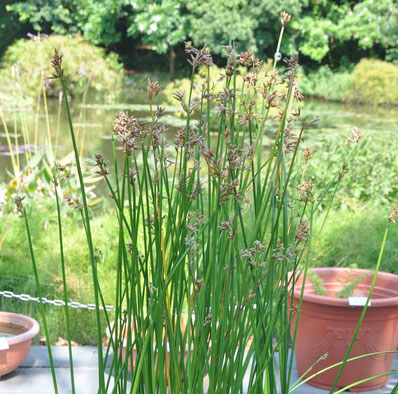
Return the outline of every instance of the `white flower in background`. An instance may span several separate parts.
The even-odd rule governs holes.
[[[161,16],[159,15],[155,15],[153,19],[155,22],[159,22],[161,20]]]
[[[142,32],[143,31],[145,30],[145,25],[141,23],[139,24],[138,25],[138,30]]]
[[[158,30],[158,27],[156,23],[152,23],[149,27],[150,27],[150,30],[154,32]]]

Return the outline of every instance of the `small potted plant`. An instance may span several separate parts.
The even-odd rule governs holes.
[[[298,374],[304,378],[317,374],[307,382],[314,386],[329,390],[334,384],[340,365],[318,374],[322,370],[344,360],[368,297],[374,273],[368,270],[343,268],[314,268],[308,273],[303,289],[303,275],[296,281],[294,289],[294,309],[299,311],[299,318],[296,326],[295,316],[291,328],[292,337],[296,337],[295,350]],[[398,275],[378,271],[373,292],[363,321],[349,356],[351,358],[372,353],[385,352],[361,358],[347,363],[338,381],[338,387],[344,387],[364,379],[390,372],[395,350],[398,345],[398,333],[396,328],[398,323]],[[374,390],[387,384],[388,374],[352,387],[351,391],[363,391]]]

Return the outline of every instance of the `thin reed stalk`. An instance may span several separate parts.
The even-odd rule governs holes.
[[[63,77],[63,71],[61,67],[62,61],[62,56],[59,56],[56,50],[52,64],[55,71],[54,78],[59,80],[61,84],[63,95],[69,126],[72,143],[75,156],[76,166],[78,174],[83,207],[83,211],[82,213],[84,221],[91,268],[93,280],[94,293],[96,317],[97,331],[98,363],[100,393],[105,393],[104,372],[104,368],[102,348],[102,339],[100,307],[100,291],[96,264],[94,254],[94,249],[91,232],[90,219],[86,193],[77,144],[75,136],[65,81]]]
[[[63,285],[64,309],[66,322],[67,338],[68,343],[69,365],[70,370],[71,384],[72,394],[76,393],[75,392],[75,384],[73,363],[73,359],[71,339],[71,329],[69,311],[69,306],[68,304],[69,300],[67,287],[66,274],[63,239],[63,236],[61,214],[60,205],[57,186],[59,185],[57,178],[56,172],[54,169],[53,175],[54,191],[56,200],[59,237],[60,256],[61,262],[62,279]],[[64,168],[59,168],[60,172]]]
[[[28,221],[25,209],[22,202],[24,198],[19,197],[15,197],[15,201],[19,215],[20,217],[24,219],[25,228],[26,230],[28,243],[36,286],[39,303],[39,309],[42,321],[43,328],[46,340],[46,344],[49,358],[50,366],[55,394],[58,394],[58,388],[53,358],[52,354],[51,345],[47,323],[46,315],[44,306],[43,302],[39,276],[34,253],[31,235]]]

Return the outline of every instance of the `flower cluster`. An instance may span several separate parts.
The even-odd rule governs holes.
[[[246,260],[247,265],[251,268],[258,266],[264,267],[267,264],[263,261],[259,262],[261,259],[264,253],[267,249],[267,246],[262,244],[260,241],[256,240],[254,243],[254,246],[248,249],[242,249],[240,252],[240,256],[241,258]]]
[[[299,192],[300,197],[299,200],[305,202],[312,202],[312,192],[313,186],[312,182],[308,181],[304,181],[303,183],[299,184],[296,188]]]
[[[304,152],[303,154],[306,161],[308,161],[313,158],[314,154],[313,156],[312,148],[310,147],[306,147]]]
[[[397,208],[393,202],[392,206],[392,210],[391,210],[389,218],[390,222],[391,222],[395,224],[396,223],[395,220],[395,216],[398,215],[398,206]]]
[[[110,173],[109,172],[107,169],[107,163],[104,158],[105,157],[101,154],[96,154],[94,158],[95,162],[95,164],[98,168],[98,169],[95,173],[101,176],[106,176]]]
[[[230,240],[232,240],[236,234],[237,230],[235,229],[234,231],[233,225],[234,213],[232,213],[226,221],[222,221],[219,225],[219,229],[227,233]]]
[[[22,218],[26,216],[25,211],[22,201],[26,198],[24,197],[16,196],[15,195],[14,200],[16,207],[18,215]]]
[[[361,130],[354,126],[351,132],[352,132],[352,137],[347,137],[348,141],[349,141],[355,144],[359,143],[360,140],[362,136],[362,134]]]
[[[195,69],[200,65],[212,66],[213,64],[212,56],[206,46],[200,49],[198,49],[192,46],[191,43],[187,42],[185,46],[185,52],[190,55],[190,59],[188,59],[188,63],[192,66],[193,69]]]
[[[292,16],[285,11],[282,11],[280,15],[281,15],[281,23],[282,27],[286,27],[284,26],[290,21],[291,17]]]
[[[113,128],[113,132],[115,133],[119,142],[124,146],[124,150],[127,155],[131,155],[133,151],[137,150],[140,147],[142,140],[145,136],[144,128],[144,124],[140,122],[133,116],[129,117],[128,112],[119,111],[116,116]]]
[[[304,242],[310,239],[311,238],[311,234],[310,227],[309,223],[303,220],[302,220],[297,224],[296,229],[296,239],[298,243]]]
[[[51,64],[55,71],[50,78],[51,79],[63,79],[64,74],[63,72],[62,65],[62,61],[63,55],[59,53],[57,49],[55,49],[53,57],[51,61]]]

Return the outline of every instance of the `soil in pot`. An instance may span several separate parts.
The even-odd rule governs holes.
[[[351,306],[348,298],[340,298],[336,296],[347,283],[347,277],[351,280],[362,277],[354,290],[353,296],[367,297],[373,275],[370,271],[358,269],[353,270],[345,268],[319,268],[311,270],[322,279],[326,294],[321,296],[316,294],[313,283],[307,277],[299,321],[295,349],[296,355],[297,369],[300,376],[315,364],[307,377],[335,363],[343,361],[344,357],[352,338],[362,311],[363,306]],[[389,273],[379,272],[377,278],[370,305],[366,313],[364,321],[350,356],[353,357],[375,352],[396,350],[398,345],[398,276]],[[391,371],[394,354],[380,354],[347,363],[338,384],[340,388],[366,378]],[[330,389],[338,371],[338,367],[334,368],[311,379],[308,383],[316,387]],[[388,380],[388,376],[375,379],[353,387],[350,391],[370,391],[384,386]],[[294,307],[298,309],[302,284],[302,276],[295,285],[294,298]],[[295,316],[291,328],[292,336],[295,328]],[[327,359],[318,360],[327,353]]]

